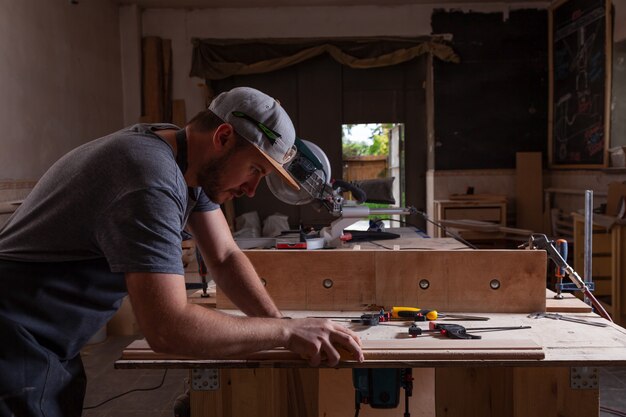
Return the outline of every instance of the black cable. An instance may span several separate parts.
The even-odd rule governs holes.
[[[421,231],[421,229],[416,225],[412,223],[405,221],[391,218],[387,218],[383,220],[392,221],[394,221],[400,223],[400,224],[412,227],[418,230],[419,231]]]
[[[478,249],[476,246],[470,243],[461,237],[457,234],[451,232],[443,225],[430,219],[428,215],[425,212],[417,210],[416,213],[423,217],[427,221],[441,229],[445,234],[449,235],[460,242],[468,246],[473,249]]]
[[[626,417],[626,412],[621,411],[606,407],[602,406],[600,406],[600,411],[603,411],[614,415]]]
[[[138,388],[127,391],[110,398],[92,406],[83,407],[83,410],[95,409],[111,401],[131,393],[141,391],[150,391],[158,389],[162,387],[164,383],[168,370],[169,369],[165,369],[163,376],[160,383],[156,386],[151,388]]]

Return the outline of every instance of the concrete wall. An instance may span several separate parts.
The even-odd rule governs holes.
[[[2,189],[11,189],[10,180],[36,180],[63,154],[82,143],[122,127],[122,99],[118,7],[109,0],[81,1],[73,5],[67,0],[0,0],[0,125],[3,131],[0,137],[0,200],[13,198],[14,193],[3,198]]]

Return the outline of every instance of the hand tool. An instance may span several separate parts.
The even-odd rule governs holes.
[[[432,321],[443,318],[446,319],[465,320],[472,321],[485,321],[490,319],[487,317],[441,313],[433,309],[423,309],[412,307],[392,307],[391,312],[391,317],[397,319],[403,319],[401,318],[411,319],[414,321]]]
[[[530,249],[541,249],[546,250],[549,258],[558,266],[564,269],[568,276],[580,291],[589,299],[599,315],[611,322],[613,321],[611,317],[602,305],[592,293],[590,288],[587,284],[566,261],[561,255],[555,247],[552,241],[549,240],[546,235],[540,234],[532,234],[527,245]]]
[[[492,331],[514,330],[525,329],[530,329],[532,326],[514,326],[492,327],[486,327],[466,329],[465,327],[457,324],[448,323],[447,324],[430,322],[428,330],[419,328],[415,323],[411,325],[408,331],[411,337],[416,337],[424,333],[439,333],[449,338],[456,339],[481,339],[481,336],[479,336],[467,333],[468,330],[473,332]]]
[[[201,297],[205,298],[209,297],[208,290],[208,282],[207,277],[208,271],[205,263],[201,255],[198,247],[196,247],[195,251],[198,268],[198,272],[201,279],[202,286],[202,290]]]
[[[388,322],[391,318],[390,314],[382,310],[377,313],[369,313],[363,314],[359,317],[343,316],[310,316],[310,318],[321,318],[333,320],[348,320],[353,323],[357,323],[370,326],[375,326],[383,322]]]
[[[562,290],[562,283],[563,279],[566,275],[566,271],[564,267],[557,265],[555,271],[555,276],[557,280],[556,287],[556,294],[553,298],[559,299],[563,299]],[[563,239],[559,239],[555,241],[555,248],[562,258],[566,260],[568,255],[568,245],[567,240]]]
[[[606,323],[596,322],[579,318],[567,316],[562,315],[557,313],[552,313],[536,312],[528,315],[529,318],[537,319],[540,318],[547,318],[556,320],[560,320],[590,325],[598,327],[606,327],[609,325]]]

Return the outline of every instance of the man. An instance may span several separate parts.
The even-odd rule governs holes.
[[[356,360],[363,361],[359,338],[353,332],[331,321],[316,319],[285,320],[265,290],[247,257],[235,245],[219,204],[241,195],[253,196],[260,180],[267,175],[280,175],[294,187],[298,186],[282,166],[294,155],[295,130],[289,117],[276,100],[252,88],[237,88],[217,96],[208,109],[195,116],[183,130],[168,124],[136,125],[88,143],[68,153],[50,168],[0,233],[0,336],[3,342],[0,352],[0,416],[80,416],[86,381],[78,351],[108,321],[127,292],[143,334],[155,351],[207,358],[222,358],[282,346],[299,354],[315,367],[323,362],[333,367],[340,360],[336,345],[348,350]],[[194,235],[211,275],[222,290],[248,317],[236,317],[187,303],[181,253],[181,234],[186,224]]]

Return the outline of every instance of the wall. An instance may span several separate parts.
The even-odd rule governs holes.
[[[142,12],[142,30],[144,36],[158,36],[172,40],[173,56],[173,98],[185,100],[188,118],[204,107],[203,91],[199,86],[204,80],[188,77],[191,65],[192,38],[239,39],[347,37],[392,36],[411,37],[431,34],[430,22],[432,10],[441,6],[435,4],[423,5],[331,7],[289,7],[238,9],[213,9],[193,10],[149,9]],[[529,3],[520,2],[506,5],[500,3],[470,4],[451,4],[447,7],[463,10],[490,11],[503,11],[506,15],[510,9],[525,8],[546,8],[548,3],[535,2]]]
[[[433,211],[433,200],[448,199],[450,194],[464,193],[468,186],[474,186],[476,193],[502,194],[507,195],[510,218],[515,218],[515,170],[477,170],[429,171],[427,175],[427,211],[432,217]],[[584,190],[589,189],[594,190],[594,207],[598,207],[605,202],[609,183],[626,181],[626,174],[621,170],[544,170],[543,177],[543,188],[547,188]],[[626,138],[623,134],[624,128],[624,106],[626,99],[624,86],[626,86],[626,65],[624,61],[624,54],[618,55],[614,54],[612,112],[612,122],[614,126],[612,130],[611,143],[615,144],[626,145]],[[626,25],[620,23],[626,21],[626,0],[614,0],[614,49],[626,42]],[[555,193],[553,197],[552,204],[568,213],[581,209],[585,206],[583,196],[560,193]],[[428,224],[428,233],[433,233],[433,226]]]
[[[65,0],[23,0],[17,1],[5,0],[0,3],[0,99],[1,103],[0,122],[4,133],[0,136],[0,201],[11,199],[24,193],[16,193],[12,180],[36,180],[63,154],[82,143],[122,127],[122,115],[119,25],[118,20],[118,7],[108,0],[82,1],[75,5]],[[3,195],[3,190],[10,190],[10,195]]]

